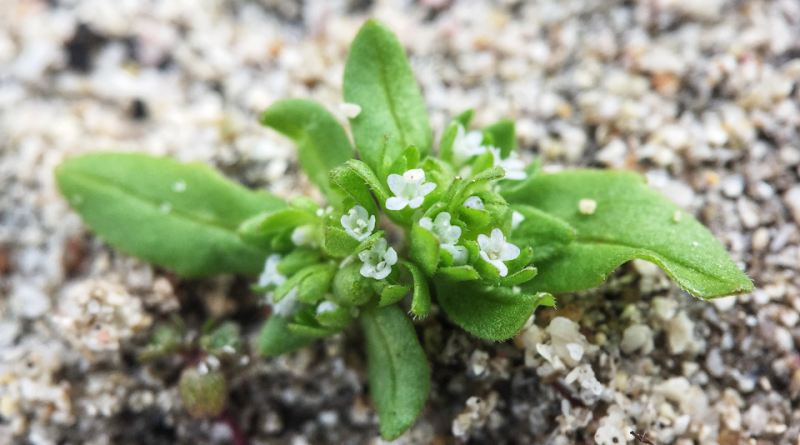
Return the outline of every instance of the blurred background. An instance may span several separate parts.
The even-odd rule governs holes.
[[[619,0],[228,0],[1,0],[0,5],[0,444],[344,444],[379,443],[376,415],[368,396],[363,347],[358,330],[347,331],[288,357],[265,360],[246,347],[239,372],[229,379],[230,401],[225,416],[195,421],[183,410],[176,388],[180,356],[143,364],[137,359],[157,323],[179,315],[195,334],[207,318],[235,321],[248,345],[259,331],[261,297],[249,291],[250,278],[234,277],[189,281],[116,252],[89,233],[54,187],[53,168],[66,157],[99,150],[135,151],[207,163],[248,187],[266,189],[286,198],[302,194],[323,199],[297,167],[296,153],[288,141],[257,124],[260,112],[284,97],[311,97],[341,118],[341,80],[350,41],[367,17],[382,19],[406,47],[438,136],[452,115],[473,107],[477,127],[507,116],[515,120],[523,160],[541,156],[547,170],[588,166],[639,171],[656,188],[706,224],[758,286],[754,293],[707,303],[694,300],[648,262],[629,263],[596,290],[559,297],[558,308],[537,311],[536,323],[511,342],[497,344],[474,339],[435,313],[416,325],[433,367],[432,393],[418,423],[397,444],[553,444],[633,442],[632,429],[658,444],[797,445],[800,432],[799,278],[800,165],[800,1]],[[587,345],[584,356],[562,369],[536,355],[535,344],[547,336]]]

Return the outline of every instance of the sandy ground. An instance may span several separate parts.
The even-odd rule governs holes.
[[[706,224],[758,286],[752,294],[705,303],[690,297],[648,263],[627,264],[600,289],[559,297],[557,310],[539,310],[534,324],[512,342],[496,344],[471,338],[438,313],[417,324],[433,369],[432,393],[420,419],[397,443],[588,444],[633,443],[632,429],[660,445],[800,444],[799,284],[800,156],[800,4],[795,0],[757,1],[701,0],[627,1],[605,0],[476,1],[214,0],[3,0],[0,4],[0,444],[224,444],[240,433],[253,444],[378,444],[376,415],[368,397],[363,346],[356,327],[288,357],[272,360],[245,354],[230,380],[231,398],[225,417],[194,421],[183,411],[175,386],[183,362],[174,357],[143,364],[136,360],[155,324],[179,314],[195,333],[207,317],[235,320],[250,343],[261,325],[260,296],[248,291],[249,278],[233,277],[188,281],[117,253],[89,233],[54,187],[53,169],[63,158],[97,150],[135,151],[205,162],[245,185],[289,197],[304,193],[322,199],[299,170],[291,143],[257,124],[258,113],[283,97],[313,97],[341,118],[341,80],[349,43],[364,19],[374,15],[395,30],[409,53],[437,135],[454,114],[473,107],[478,127],[505,116],[516,119],[523,159],[542,156],[548,170],[585,166],[633,170],[645,174],[651,184]],[[565,341],[582,345],[582,353],[541,357],[536,344],[562,351]]]

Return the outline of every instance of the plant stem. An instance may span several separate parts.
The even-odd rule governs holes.
[[[249,445],[249,442],[243,431],[234,416],[230,412],[229,410],[225,409],[218,415],[218,419],[226,424],[231,429],[233,436],[232,441],[232,445]]]

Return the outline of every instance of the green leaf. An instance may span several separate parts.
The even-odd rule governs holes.
[[[359,241],[348,234],[343,230],[336,227],[327,227],[326,232],[324,246],[330,255],[341,258],[353,254],[360,243]]]
[[[375,20],[368,20],[362,27],[352,43],[345,68],[343,89],[345,101],[359,105],[362,110],[358,116],[350,120],[353,135],[360,157],[373,169],[380,172],[381,162],[380,155],[381,149],[386,141],[385,158],[396,159],[407,146],[415,145],[423,157],[430,154],[432,136],[425,104],[401,44],[390,30]]]
[[[488,133],[492,137],[494,146],[500,149],[501,158],[504,159],[508,157],[511,152],[516,150],[517,146],[515,132],[515,125],[513,120],[504,119],[484,129],[484,133]]]
[[[506,173],[503,168],[498,166],[494,166],[483,171],[477,174],[468,182],[469,186],[478,182],[495,180],[500,179],[504,177]]]
[[[379,210],[372,195],[374,193],[380,202],[384,203],[387,198],[387,193],[383,187],[375,174],[365,163],[355,160],[351,160],[343,165],[333,170],[330,175],[330,181],[352,197],[357,203],[365,208],[369,214],[379,217]]]
[[[409,286],[399,285],[394,285],[389,283],[385,280],[381,280],[374,285],[376,291],[380,294],[379,307],[387,306],[396,303],[408,294],[411,289]]]
[[[410,312],[414,315],[420,317],[425,317],[429,313],[431,305],[431,300],[430,293],[426,276],[422,272],[417,266],[410,262],[403,262],[403,264],[410,272],[413,278],[414,288]]]
[[[297,351],[310,343],[314,339],[310,337],[296,334],[289,330],[287,321],[277,314],[273,314],[266,322],[257,340],[257,348],[259,353],[267,357],[273,357]]]
[[[444,267],[438,269],[435,278],[441,278],[445,280],[453,282],[477,280],[481,277],[473,267],[466,265],[462,266]]]
[[[344,330],[350,323],[352,318],[349,309],[345,307],[337,307],[336,309],[318,313],[316,316],[317,321],[324,327],[325,327],[337,330]]]
[[[527,190],[504,195],[511,204],[527,204],[564,221],[576,230],[575,238],[560,254],[537,264],[540,274],[525,285],[524,289],[558,293],[590,288],[603,282],[612,271],[622,264],[635,258],[645,259],[659,265],[682,287],[697,297],[712,298],[749,292],[753,290],[753,284],[730,259],[726,251],[705,227],[662,195],[648,187],[640,176],[635,173],[579,170],[553,174],[538,174]],[[592,215],[579,212],[579,202],[583,199],[592,199],[598,204]],[[679,221],[675,220],[676,211],[680,216]]]
[[[488,225],[491,219],[489,212],[485,210],[465,207],[462,206],[459,210],[459,218],[466,223],[470,230],[478,230]]]
[[[473,109],[469,109],[453,117],[452,121],[462,125],[467,131],[473,114]]]
[[[285,208],[274,212],[269,215],[263,220],[258,228],[258,232],[264,234],[273,236],[278,233],[291,230],[297,227],[318,222],[321,220],[315,214],[294,208]]]
[[[312,326],[293,323],[288,323],[288,330],[293,334],[311,338],[324,338],[336,334],[340,330],[319,326]]]
[[[304,248],[298,248],[288,254],[281,259],[277,266],[277,272],[286,276],[291,275],[308,266],[318,263],[321,258],[320,252],[316,249]]]
[[[326,264],[317,267],[300,282],[298,293],[298,300],[312,304],[322,299],[328,291],[332,280],[337,269],[336,265]]]
[[[359,253],[363,251],[371,248],[378,240],[384,236],[386,232],[381,230],[372,234],[365,239],[359,243],[355,250],[355,253]]]
[[[537,267],[526,267],[514,273],[500,279],[497,285],[504,286],[517,286],[529,281],[535,277],[537,273]]]
[[[226,322],[220,326],[200,338],[200,343],[204,350],[211,354],[221,356],[227,354],[234,354],[240,352],[242,348],[242,342],[238,325],[232,322]]]
[[[258,274],[263,267],[266,252],[245,243],[236,232],[239,226],[249,218],[266,211],[273,211],[286,207],[282,200],[264,193],[253,192],[226,179],[203,163],[182,164],[173,160],[137,154],[111,153],[97,153],[65,160],[56,170],[56,180],[60,190],[83,220],[97,235],[116,248],[147,261],[172,269],[184,276],[190,277],[224,273]]]
[[[321,273],[324,274],[333,267],[328,264],[315,264],[306,267],[296,273],[287,279],[284,283],[280,285],[274,290],[273,299],[275,303],[279,302],[295,288],[301,285],[303,281],[312,275]]]
[[[402,175],[406,171],[417,167],[420,159],[420,155],[416,147],[412,145],[408,147],[403,151],[402,155],[398,157],[392,162],[390,167],[386,174],[387,178],[389,174],[397,174]]]
[[[559,253],[572,242],[575,236],[575,229],[562,220],[530,206],[515,205],[511,208],[522,215],[525,219],[519,223],[518,227],[512,231],[509,241],[519,247],[530,246],[534,252],[531,260],[535,263],[545,260]]]
[[[303,99],[285,99],[277,102],[270,106],[261,116],[261,123],[272,128],[293,140],[297,144],[300,161],[309,177],[321,190],[328,198],[333,203],[337,198],[332,194],[329,183],[329,175],[330,171],[352,158],[354,154],[347,136],[343,128],[336,120],[333,115],[322,106],[314,101]]]
[[[414,422],[425,404],[430,388],[430,370],[424,353],[411,322],[401,309],[394,305],[381,308],[366,308],[361,317],[366,339],[367,349],[370,391],[378,411],[381,437],[385,440],[394,440],[404,433]]]
[[[472,334],[484,339],[499,341],[507,339],[517,334],[523,327],[537,306],[537,298],[533,295],[522,293],[515,293],[510,287],[492,287],[482,286],[469,282],[453,282],[445,280],[436,280],[435,284],[438,300],[441,307],[454,322]]]
[[[238,227],[237,232],[241,240],[246,244],[268,251],[273,250],[273,242],[275,238],[275,234],[271,233],[263,233],[259,231],[259,229],[264,220],[271,215],[271,212],[265,212],[247,219]]]
[[[458,124],[454,122],[454,123],[448,126],[442,136],[439,146],[439,158],[443,161],[448,163],[452,162],[452,155],[453,157],[452,149],[455,139],[458,133]]]
[[[416,224],[411,228],[410,241],[411,248],[409,254],[411,259],[429,276],[434,274],[439,262],[439,252],[440,248],[438,239],[432,232]]]

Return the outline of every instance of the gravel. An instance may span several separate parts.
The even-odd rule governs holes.
[[[143,364],[137,360],[155,324],[179,314],[195,336],[207,317],[233,319],[252,343],[262,319],[247,280],[235,277],[188,281],[118,253],[90,234],[54,187],[53,168],[66,157],[106,149],[134,151],[208,163],[236,181],[289,198],[301,194],[322,199],[299,168],[291,143],[256,123],[260,111],[283,97],[310,97],[322,103],[343,122],[358,110],[342,103],[340,86],[349,43],[366,17],[375,16],[395,30],[408,51],[438,136],[452,115],[473,107],[475,126],[487,125],[502,117],[515,118],[524,161],[540,155],[548,172],[580,166],[636,170],[685,210],[704,222],[756,284],[754,293],[706,304],[683,292],[658,269],[640,261],[624,266],[599,288],[558,297],[558,308],[540,309],[531,324],[511,342],[491,343],[470,337],[437,311],[416,325],[433,368],[432,392],[420,419],[397,443],[634,443],[633,430],[657,444],[797,444],[800,433],[800,311],[800,184],[797,167],[800,162],[800,3],[795,1],[675,0],[664,1],[578,0],[503,1],[210,0],[157,2],[150,0],[5,0],[0,9],[0,444],[226,443],[242,431],[253,444],[378,443],[376,414],[368,396],[364,349],[356,327],[292,355],[270,360],[244,354],[229,382],[231,393],[226,417],[193,421],[183,410],[175,386],[183,362],[175,356]]]

